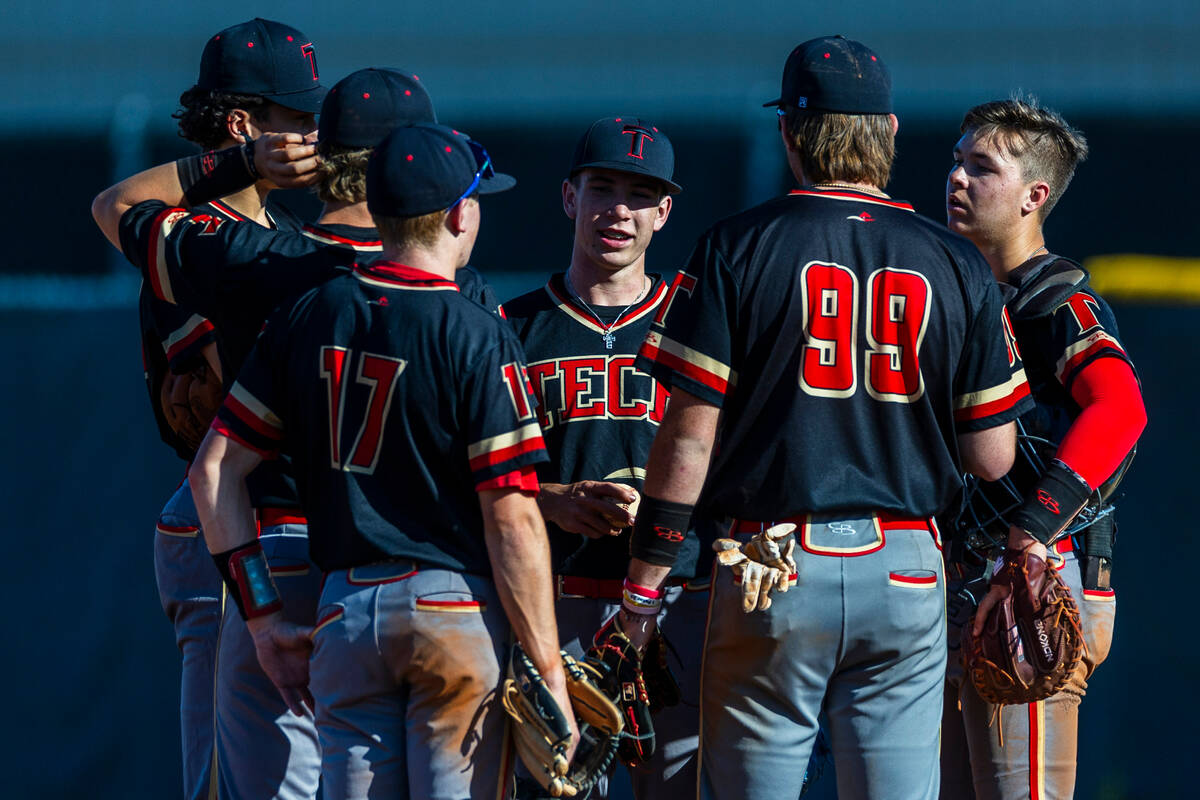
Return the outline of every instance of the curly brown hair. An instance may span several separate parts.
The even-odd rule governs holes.
[[[204,89],[194,86],[181,94],[179,102],[181,107],[171,116],[178,121],[179,136],[207,150],[218,148],[229,138],[227,123],[228,116],[235,109],[246,110],[258,123],[264,120],[269,101],[261,96],[230,93]]]
[[[973,130],[976,141],[992,142],[1019,164],[1023,181],[1045,181],[1049,187],[1049,197],[1039,210],[1042,221],[1047,216],[1066,190],[1078,165],[1088,157],[1088,146],[1083,133],[1069,125],[1058,112],[1038,104],[1036,97],[1017,94],[1011,99],[987,102],[971,108],[965,115],[960,128],[962,134]]]

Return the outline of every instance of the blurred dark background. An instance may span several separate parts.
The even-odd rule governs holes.
[[[682,193],[650,252],[650,270],[671,275],[707,224],[790,188],[771,110],[759,105],[776,94],[783,60],[798,41],[840,31],[878,50],[892,70],[900,129],[891,193],[940,221],[950,153],[965,108],[1021,90],[1033,92],[1086,132],[1093,152],[1046,226],[1050,248],[1081,260],[1115,253],[1179,257],[1178,274],[1193,281],[1200,252],[1192,194],[1200,176],[1194,151],[1200,132],[1200,10],[1194,0],[1167,0],[1154,5],[1100,0],[1085,8],[1041,2],[866,2],[848,6],[803,2],[575,3],[359,3],[352,10],[309,2],[207,3],[200,8],[121,0],[100,7],[75,0],[53,0],[6,9],[0,36],[6,75],[0,94],[0,217],[6,248],[0,263],[0,343],[16,362],[4,371],[0,441],[7,459],[0,494],[10,551],[4,600],[16,630],[5,660],[13,720],[3,741],[11,779],[0,795],[15,798],[167,798],[179,795],[178,655],[154,588],[151,541],[156,514],[185,469],[159,441],[146,405],[135,322],[136,276],[92,226],[88,207],[96,192],[136,170],[189,153],[169,118],[179,94],[193,83],[202,45],[216,30],[256,15],[288,22],[313,38],[325,86],[363,66],[404,66],[422,75],[442,118],[485,142],[500,169],[519,177],[516,190],[484,201],[484,226],[473,259],[507,300],[568,263],[571,229],[561,210],[559,189],[575,140],[595,117],[626,113],[652,119],[674,141]],[[1120,603],[1112,655],[1096,674],[1081,710],[1078,798],[1190,798],[1187,764],[1198,743],[1193,663],[1200,649],[1177,623],[1190,606],[1188,507],[1198,435],[1186,421],[1200,388],[1193,362],[1200,312],[1181,281],[1152,286],[1153,300],[1109,296],[1143,382],[1151,421],[1123,489],[1115,582]],[[312,196],[292,192],[282,200],[303,213],[316,210]]]

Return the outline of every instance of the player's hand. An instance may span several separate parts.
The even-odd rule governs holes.
[[[255,166],[260,176],[279,188],[301,188],[313,185],[317,179],[316,170],[320,160],[316,153],[315,134],[305,136],[295,133],[268,133],[255,140],[254,155]]]
[[[542,484],[538,497],[538,505],[544,518],[566,531],[592,538],[619,535],[623,529],[633,524],[636,519],[636,504],[640,498],[636,490],[626,485],[600,481],[581,481],[570,484]],[[625,508],[617,504],[625,504],[630,507]]]
[[[622,608],[616,614],[615,625],[630,641],[639,653],[644,653],[648,644],[657,631],[657,614],[634,614]]]
[[[1000,584],[992,584],[987,593],[980,602],[972,623],[972,635],[976,637],[982,635],[984,623],[993,607],[1007,598],[1011,591],[1008,586]],[[1023,530],[1014,526],[1010,528],[1010,533],[1008,541],[1008,549],[1019,551],[1029,550],[1043,560],[1047,560],[1048,556],[1047,547]]]
[[[566,677],[560,662],[556,668],[552,667],[542,674],[547,687],[553,695],[560,708],[565,710],[570,730],[570,742],[565,757],[568,763],[572,761],[580,741],[580,734],[577,721],[574,714],[570,712],[573,706],[566,684]]]
[[[253,639],[259,662],[266,674],[277,688],[289,709],[297,716],[304,716],[306,707],[310,713],[316,708],[309,687],[309,659],[312,649],[311,628],[291,623],[285,620],[279,611],[270,615],[246,621]]]

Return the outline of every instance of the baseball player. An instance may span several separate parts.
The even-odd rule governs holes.
[[[1070,798],[1074,792],[1078,707],[1092,673],[1110,651],[1116,597],[1109,580],[1114,526],[1112,514],[1082,516],[1093,524],[1075,525],[1074,536],[1058,537],[1094,493],[1107,493],[1120,477],[1147,419],[1137,377],[1119,338],[1111,308],[1088,285],[1088,275],[1078,264],[1048,251],[1042,227],[1088,150],[1084,137],[1057,113],[1026,98],[977,105],[965,114],[946,187],[948,228],[970,239],[984,255],[1002,289],[1036,406],[1022,414],[1022,452],[1038,460],[1035,468],[1024,458],[1002,484],[973,485],[967,502],[1003,511],[1000,537],[988,538],[986,530],[967,523],[982,517],[964,513],[948,563],[952,596],[970,597],[971,587],[986,586],[985,565],[1004,545],[1017,550],[1035,543],[1049,545],[1052,559],[1079,607],[1087,651],[1065,688],[1043,702],[996,709],[981,699],[970,680],[964,681],[956,652],[951,653],[946,709],[947,739],[964,735],[970,758],[969,769],[950,747],[943,759],[943,797],[970,797],[987,798]],[[983,598],[975,623],[977,635],[988,606],[999,597],[994,589]],[[951,624],[950,640],[957,643],[969,604]],[[997,503],[998,492],[1015,489],[1011,508]]]
[[[273,316],[244,366],[190,473],[211,549],[252,630],[261,661],[295,710],[308,702],[309,652],[312,648],[311,681],[324,748],[325,797],[500,797],[506,781],[504,713],[496,699],[511,621],[514,632],[563,707],[568,707],[553,614],[548,549],[536,501],[536,464],[546,458],[519,344],[499,318],[462,297],[452,277],[468,260],[481,221],[477,194],[502,191],[515,181],[495,171],[483,147],[447,127],[424,123],[398,128],[375,150],[367,172],[368,204],[383,240],[383,258],[324,284]],[[316,628],[292,626],[278,613],[280,602],[257,542],[242,478],[262,460],[283,450],[292,454],[304,507],[310,510],[311,554],[326,576]]]
[[[629,528],[635,513],[624,508],[637,500],[648,452],[666,405],[667,391],[633,364],[638,349],[668,288],[659,276],[645,273],[646,252],[654,233],[667,222],[678,185],[673,181],[674,153],[667,135],[649,121],[627,116],[596,120],[581,137],[562,188],[564,212],[574,223],[575,235],[569,269],[553,275],[545,286],[503,305],[529,360],[529,375],[538,404],[537,413],[551,462],[540,466],[538,503],[547,524],[556,572],[558,632],[564,647],[579,658],[592,644],[595,633],[619,610],[629,555]],[[629,770],[636,797],[678,796],[694,788],[698,726],[699,665],[710,560],[701,559],[695,533],[688,532],[687,551],[667,580],[662,629],[679,654],[674,666],[687,701],[654,715],[656,755]],[[607,782],[600,783],[597,796],[607,796]]]
[[[221,331],[222,356],[230,376],[236,375],[272,309],[344,269],[344,265],[376,257],[383,248],[366,207],[365,166],[371,150],[394,126],[408,121],[434,119],[432,102],[415,75],[402,70],[370,69],[357,71],[335,85],[323,104],[317,147],[323,158],[313,160],[313,148],[295,136],[287,166],[303,165],[301,180],[314,183],[325,205],[321,217],[298,233],[271,231],[242,223],[218,224],[175,207],[185,198],[178,171],[171,163],[148,170],[111,188],[101,226],[113,226],[127,248],[150,255],[137,262],[160,297],[195,307],[211,317]],[[267,796],[263,784],[292,783],[293,779],[262,768],[261,748],[277,746],[281,738],[270,729],[301,730],[315,742],[315,726],[288,713],[257,661],[243,622],[230,609],[221,638],[220,680],[219,729],[231,741],[254,740],[228,754],[229,782],[255,782],[238,796]],[[263,543],[293,619],[312,622],[319,590],[319,572],[308,563],[304,524],[289,469],[271,463],[254,472],[250,488],[255,507],[287,527],[264,526]],[[302,765],[314,791],[320,754],[307,748],[301,760],[293,743],[288,777]],[[460,276],[463,288],[493,309],[497,305],[485,283],[467,269]],[[256,144],[260,162],[269,142],[282,137],[265,136]],[[279,183],[293,178],[275,175]]]
[[[841,36],[817,38],[797,46],[786,61],[778,107],[780,133],[798,190],[720,222],[701,237],[643,344],[637,364],[670,388],[673,395],[652,448],[631,544],[630,583],[640,587],[625,604],[636,615],[669,572],[694,507],[734,518],[729,538],[716,541],[720,563],[713,582],[701,691],[700,796],[708,798],[798,796],[822,711],[827,714],[840,798],[936,798],[938,791],[938,739],[946,649],[942,563],[934,515],[953,499],[961,468],[994,479],[1013,463],[1014,419],[1031,405],[1020,361],[1005,339],[1001,296],[975,248],[881,191],[889,176],[896,128],[888,73],[877,53]]]
[[[314,114],[323,92],[316,77],[311,42],[293,27],[258,19],[227,28],[210,39],[203,51],[197,84],[180,96],[179,135],[206,150],[236,145],[269,129],[307,133],[315,128]],[[154,541],[156,579],[162,606],[175,627],[177,644],[182,654],[180,715],[185,798],[209,798],[216,783],[214,769],[214,675],[222,606],[223,585],[209,560],[186,480],[168,501],[159,517]],[[189,308],[157,299],[146,283],[139,295],[139,320],[147,388],[161,437],[184,461],[190,461],[223,395],[221,367],[212,323]],[[264,205],[271,184],[263,181],[194,209],[211,219],[294,229],[299,225],[288,212]],[[309,47],[313,70],[302,53],[280,47],[245,48],[246,41],[285,42],[288,37]]]

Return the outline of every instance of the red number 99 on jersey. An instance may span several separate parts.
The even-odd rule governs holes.
[[[858,330],[861,306],[866,306],[862,321],[866,343],[862,364],[867,393],[877,401],[911,403],[923,396],[924,386],[918,356],[930,316],[930,284],[921,273],[888,267],[872,272],[866,281],[865,304],[860,297],[859,280],[854,272],[841,264],[813,261],[803,268],[801,278],[805,343],[801,355],[799,386],[808,395],[844,399],[855,395],[859,381]]]

